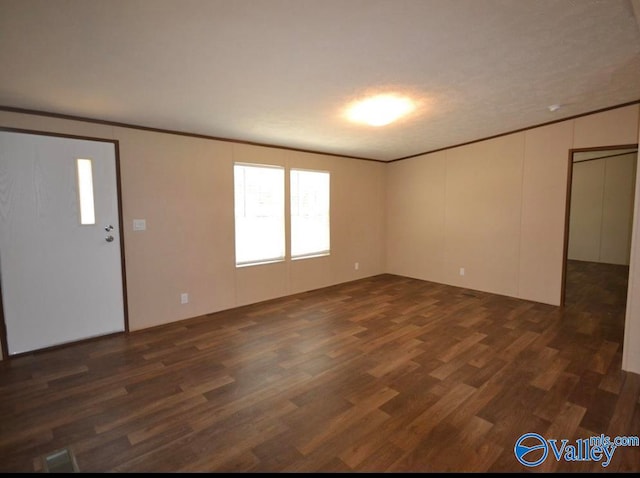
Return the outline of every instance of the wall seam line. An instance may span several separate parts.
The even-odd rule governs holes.
[[[520,200],[520,224],[518,242],[518,257],[516,291],[517,297],[522,298],[521,284],[522,262],[523,225],[524,221],[524,204],[525,182],[526,145],[527,139],[527,134],[525,131],[523,135],[521,163],[521,177]]]

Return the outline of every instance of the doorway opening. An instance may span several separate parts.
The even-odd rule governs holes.
[[[562,295],[562,306],[568,308],[588,304],[592,309],[600,311],[612,317],[620,317],[624,322],[628,279],[637,167],[638,145],[622,145],[596,148],[569,150],[569,165]]]

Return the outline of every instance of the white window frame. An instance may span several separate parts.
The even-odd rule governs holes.
[[[297,260],[304,259],[327,256],[331,255],[331,175],[330,171],[299,168],[290,168],[289,173],[289,197],[290,205],[289,209],[290,219],[290,252],[291,260]],[[294,215],[294,209],[296,209],[294,202],[294,196],[293,175],[298,172],[303,173],[314,173],[326,175],[328,180],[328,184],[326,212],[327,241],[326,248],[298,253],[294,253],[294,237],[296,237],[295,226],[295,219],[298,215]]]
[[[263,264],[281,262],[286,259],[286,235],[285,212],[285,193],[286,171],[283,166],[265,164],[234,162],[234,234],[235,262],[237,268]],[[246,168],[267,169],[280,170],[282,174],[280,190],[275,193],[280,196],[281,210],[280,216],[282,232],[281,233],[281,253],[271,256],[238,260],[238,255],[240,235],[241,231],[239,230],[241,226],[238,219],[238,187],[237,168]],[[251,238],[258,239],[261,237],[259,233],[255,232]],[[246,201],[246,189],[243,190],[243,197]]]

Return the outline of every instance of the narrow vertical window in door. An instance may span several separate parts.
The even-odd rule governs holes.
[[[80,213],[80,223],[83,225],[95,225],[95,220],[94,195],[93,186],[92,159],[77,159],[77,172]]]

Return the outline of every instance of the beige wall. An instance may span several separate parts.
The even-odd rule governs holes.
[[[574,162],[573,167],[571,194],[571,205],[568,253],[568,258],[573,260],[628,265],[630,252],[636,158],[634,153],[606,158]]]
[[[0,126],[119,140],[120,153],[128,307],[130,330],[136,330],[377,274],[384,273],[385,179],[385,164],[376,162],[247,145],[118,127],[0,111]],[[236,269],[234,255],[233,161],[275,164],[291,167],[327,170],[331,172],[331,252],[330,256]],[[147,230],[138,232],[132,230],[132,219],[147,219]],[[181,292],[189,292],[190,303],[180,305]],[[359,270],[354,269],[354,262],[359,262]]]
[[[635,373],[640,374],[640,187],[635,187],[634,220],[633,224],[628,288],[624,339],[622,368]],[[636,184],[639,184],[640,168],[636,168]],[[640,143],[640,125],[639,123],[638,130],[637,142]]]
[[[0,111],[0,126],[114,139],[120,143],[130,328],[135,330],[336,283],[387,272],[558,305],[560,301],[568,156],[568,149],[637,143],[640,133],[638,104],[386,165],[379,163],[201,139]],[[332,254],[328,257],[236,269],[234,263],[232,174],[234,160],[330,170],[332,174]],[[635,280],[635,269],[640,262],[639,241],[633,240],[624,369],[640,371],[640,322],[640,280]],[[132,219],[145,217],[149,228],[144,232],[132,232]],[[180,292],[189,292],[191,301],[182,307],[179,303]],[[360,270],[354,270],[354,262],[360,262]],[[465,276],[458,275],[461,267],[465,267]]]
[[[632,105],[411,159],[391,163],[388,168],[387,211],[387,272],[556,305],[561,302],[563,256],[569,149],[637,143],[639,105]]]

